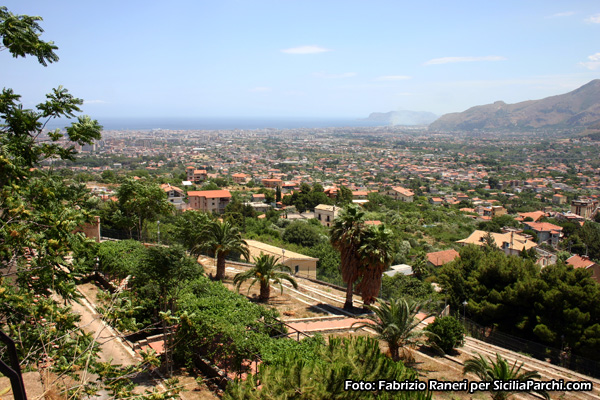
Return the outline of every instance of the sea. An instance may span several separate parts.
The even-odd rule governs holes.
[[[356,127],[369,127],[386,126],[383,122],[360,119],[339,119],[331,118],[327,119],[309,118],[194,118],[165,118],[151,117],[147,118],[101,117],[91,117],[98,120],[105,130],[157,130],[161,129],[166,130],[245,130],[270,129],[329,128]],[[68,121],[52,120],[46,127],[50,129],[63,128],[69,125]]]

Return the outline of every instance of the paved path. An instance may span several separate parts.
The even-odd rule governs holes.
[[[99,360],[105,362],[112,360],[112,364],[131,365],[135,365],[140,361],[132,350],[122,342],[113,329],[101,320],[101,316],[95,312],[90,302],[85,295],[81,300],[82,305],[71,301],[72,310],[81,316],[81,320],[78,325],[85,331],[93,334],[95,340],[99,343],[101,351],[99,355]]]

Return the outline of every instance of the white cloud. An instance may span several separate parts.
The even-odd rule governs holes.
[[[281,50],[281,52],[289,54],[315,54],[327,52],[331,51],[333,50],[328,49],[315,45],[304,45],[306,46],[302,46],[285,49]]]
[[[501,56],[481,56],[479,57],[450,57],[436,58],[428,61],[423,64],[426,65],[435,65],[453,63],[468,62],[491,61],[502,61],[507,59]]]
[[[257,93],[266,92],[270,92],[272,89],[269,87],[255,87],[249,90],[252,92],[259,92]]]
[[[328,79],[341,79],[354,77],[358,74],[354,72],[341,73],[339,74],[330,74],[322,72],[318,72],[313,74],[316,77]]]
[[[589,61],[585,62],[582,62],[579,64],[591,70],[595,70],[600,68],[600,52],[592,55],[588,56]]]
[[[554,14],[546,17],[547,18],[558,18],[572,16],[576,14],[576,13],[572,11],[567,11],[569,12],[563,12]]]
[[[600,24],[600,14],[596,14],[591,16],[586,19],[586,22]]]
[[[378,81],[392,81],[407,80],[412,78],[413,77],[402,75],[392,75],[388,76],[381,76],[376,78],[375,80]]]
[[[102,100],[84,100],[84,104],[106,104],[109,102]]]

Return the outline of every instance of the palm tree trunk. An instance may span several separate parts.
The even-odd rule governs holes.
[[[399,361],[400,359],[399,350],[399,346],[394,343],[388,343],[389,351],[390,349],[390,354],[393,360],[395,361]]]
[[[225,256],[221,253],[220,252],[217,256],[217,266],[216,275],[215,279],[221,281],[224,279],[225,275]]]
[[[348,282],[346,292],[346,298],[345,303],[343,308],[346,310],[352,310],[353,308],[353,282]]]
[[[268,281],[267,282],[261,281],[260,284],[260,288],[259,301],[262,302],[267,302],[270,296],[270,285]]]

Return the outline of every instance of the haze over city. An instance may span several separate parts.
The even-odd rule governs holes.
[[[13,13],[43,16],[44,39],[57,43],[60,62],[41,69],[34,58],[9,60],[9,53],[3,54],[2,80],[22,96],[27,108],[39,103],[50,89],[61,83],[75,96],[85,99],[84,112],[95,117],[252,117],[365,118],[372,112],[400,110],[429,111],[440,115],[499,100],[511,103],[566,93],[598,77],[600,51],[597,40],[600,29],[600,6],[597,1],[457,2],[436,1],[417,4],[388,1],[279,2],[275,1],[177,1],[168,3],[151,1],[60,2],[9,0],[4,3]]]

